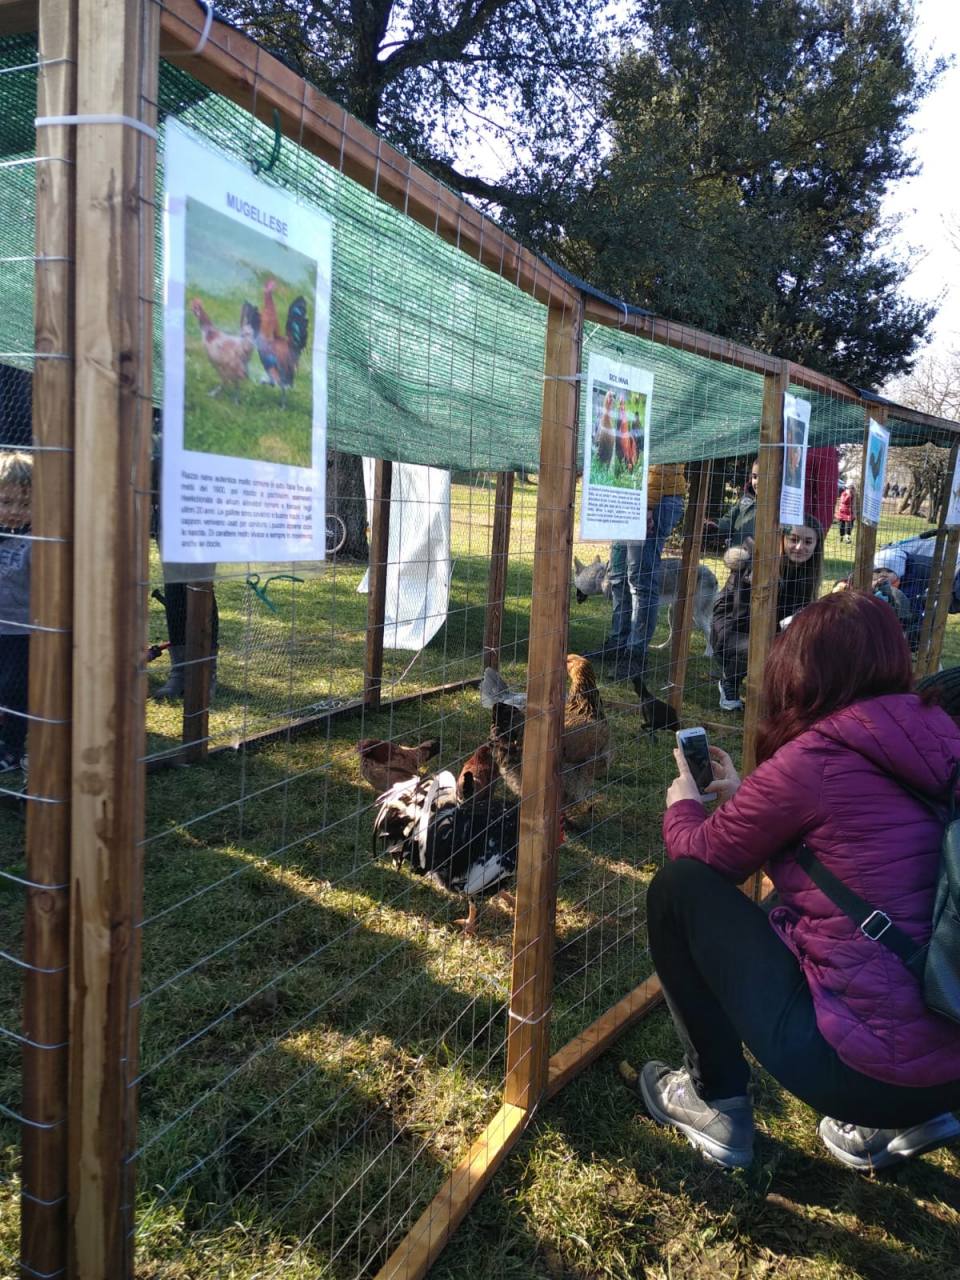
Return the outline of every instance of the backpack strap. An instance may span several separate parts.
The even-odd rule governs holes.
[[[796,853],[796,861],[822,892],[870,939],[881,943],[900,958],[916,976],[922,977],[927,946],[919,946],[882,911],[873,906],[853,891],[824,866],[807,844],[803,842]]]
[[[798,863],[822,892],[868,937],[881,943],[900,958],[915,976],[922,979],[928,944],[918,947],[914,940],[890,920],[889,916],[863,899],[827,869],[804,841],[795,855]],[[948,827],[956,818],[956,789],[960,771],[960,760],[954,765],[947,794],[947,813],[945,817],[940,805],[898,780],[900,786],[937,816]]]

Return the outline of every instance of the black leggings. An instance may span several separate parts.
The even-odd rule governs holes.
[[[880,1128],[906,1128],[960,1106],[960,1080],[936,1087],[912,1088],[877,1081],[845,1065],[817,1028],[811,993],[795,956],[773,931],[765,912],[730,882],[704,864],[687,858],[666,865],[653,879],[647,897],[650,949],[695,1086],[705,1099],[744,1095],[751,1073],[743,1054],[743,1044],[791,1094],[838,1121]]]
[[[842,537],[851,535],[854,522],[851,520],[847,521],[843,520],[838,520],[839,536]]]

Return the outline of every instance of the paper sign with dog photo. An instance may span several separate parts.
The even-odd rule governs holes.
[[[871,418],[869,424],[866,464],[863,480],[862,509],[862,517],[864,524],[875,525],[879,524],[888,458],[890,435],[889,431]]]
[[[809,402],[785,392],[783,411],[784,457],[780,501],[779,519],[782,525],[799,525],[803,523],[805,502],[805,469],[811,409]]]
[[[649,437],[653,374],[594,352],[589,358],[584,437],[584,457],[581,511],[581,540],[639,542],[646,538]]]

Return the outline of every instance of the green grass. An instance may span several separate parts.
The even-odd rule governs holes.
[[[139,1280],[248,1280],[273,1274],[336,1280],[374,1272],[500,1103],[513,919],[501,905],[486,903],[477,941],[465,941],[454,923],[465,904],[371,854],[372,793],[360,779],[354,744],[362,736],[442,739],[441,762],[454,768],[485,735],[488,717],[472,689],[333,721],[321,733],[252,753],[222,752],[203,766],[149,775],[141,1023],[138,1242]],[[524,1277],[759,1277],[906,1280],[959,1269],[960,1170],[956,1155],[941,1153],[874,1181],[839,1170],[818,1152],[814,1115],[761,1078],[759,1159],[749,1174],[726,1176],[644,1118],[617,1071],[618,1061],[679,1054],[668,1018],[659,1011],[545,1108],[452,1242],[433,1273],[447,1280]],[[638,737],[634,695],[626,686],[604,686],[617,750],[610,778],[560,849],[552,1045],[556,1050],[649,973],[644,927],[644,888],[661,859],[662,794],[673,773],[669,736]],[[273,615],[237,578],[217,585],[222,619],[221,682],[211,722],[215,744],[228,743],[315,705],[360,693],[367,599],[356,595],[360,566],[331,564],[298,584],[272,583]],[[453,514],[454,570],[450,620],[408,671],[411,654],[387,654],[388,697],[479,672],[493,498],[488,487],[456,485]],[[517,485],[504,638],[504,673],[521,682],[529,622],[536,485]],[[743,718],[718,712],[716,687],[699,633],[693,635],[684,716],[737,755]],[[17,1131],[0,1122],[0,1258],[16,1258]],[[599,645],[609,621],[609,604],[598,598],[571,608],[569,646],[574,652]],[[149,750],[162,755],[179,741],[181,709],[149,705]],[[0,881],[0,929],[8,949],[19,952],[20,891]],[[14,810],[0,812],[0,866],[21,867],[23,828]],[[0,1099],[19,1096],[17,1047],[0,1040]],[[16,972],[0,966],[0,1025],[18,1026]],[[850,570],[853,550],[829,535],[827,580]],[[298,658],[287,643],[291,611],[309,644]],[[923,524],[885,520],[881,542]],[[958,627],[950,619],[947,652],[957,661]],[[166,675],[163,658],[149,669],[151,684]],[[154,604],[150,623],[159,637],[163,616]],[[654,684],[667,676],[662,649]]]

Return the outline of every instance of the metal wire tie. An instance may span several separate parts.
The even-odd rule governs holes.
[[[19,1265],[21,1271],[37,1280],[55,1280],[55,1278],[66,1274],[66,1268],[61,1268],[51,1272],[40,1272],[34,1269],[21,1259]]]
[[[65,965],[54,968],[46,968],[32,965],[18,957],[4,951],[0,950],[0,958],[7,961],[28,971],[41,974],[53,975],[66,971],[68,966]]]
[[[42,1050],[58,1050],[68,1047],[70,1041],[66,1041],[56,1044],[44,1044],[30,1039],[10,1030],[10,1029],[0,1026],[0,1035],[4,1035],[26,1046]]]
[[[52,1200],[47,1200],[34,1195],[21,1188],[20,1195],[21,1199],[26,1200],[43,1207],[54,1207],[65,1202],[68,1196],[64,1195]]]
[[[58,884],[46,884],[35,882],[19,877],[8,871],[0,870],[0,877],[8,879],[24,886],[24,887],[47,891],[59,891],[69,889],[69,882]]]
[[[38,1130],[52,1130],[60,1127],[65,1123],[63,1118],[55,1122],[37,1122],[20,1115],[0,1102],[0,1112],[16,1122]]]

